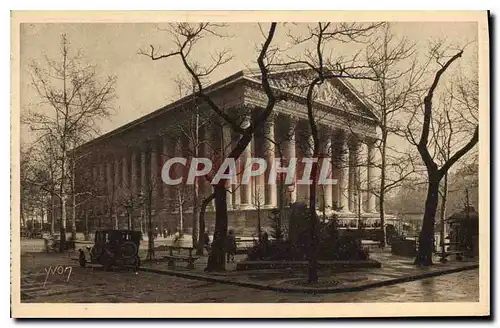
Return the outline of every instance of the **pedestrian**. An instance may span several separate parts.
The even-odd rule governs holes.
[[[207,251],[209,254],[210,252],[210,242],[209,231],[207,231],[209,230],[205,231],[203,239],[203,243],[204,247]]]
[[[234,259],[236,251],[236,240],[234,230],[230,229],[226,238],[226,249],[227,259],[227,263],[231,262],[230,261],[234,263]]]

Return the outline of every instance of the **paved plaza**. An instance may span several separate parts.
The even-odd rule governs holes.
[[[45,253],[32,241],[24,243],[21,260],[21,290],[23,302],[180,302],[398,302],[475,302],[479,300],[479,270],[475,269],[381,287],[351,292],[315,294],[280,292],[243,287],[232,284],[205,281],[149,272],[117,271],[105,271],[100,267],[80,268],[74,258],[74,254]],[[320,280],[326,284],[330,281],[341,282],[350,276],[351,283],[362,277],[370,279],[377,276],[371,270],[358,270],[354,272],[338,272],[329,276],[324,272],[320,273]],[[278,279],[286,280],[291,278],[282,278],[283,272],[264,271],[245,274],[262,283]],[[68,280],[68,270],[63,274],[52,274],[47,278],[46,269],[58,267],[71,267],[71,274]],[[378,277],[401,275],[401,271],[393,268],[378,273]],[[373,252],[372,257],[384,261],[390,261],[384,252]],[[234,271],[235,264],[229,264],[227,275],[235,275],[241,278],[244,274]],[[165,263],[145,263],[144,268],[152,267],[168,269]],[[196,269],[188,271],[196,275],[206,259],[202,258],[198,262]],[[179,272],[189,272],[180,266]],[[446,266],[454,266],[451,260]]]

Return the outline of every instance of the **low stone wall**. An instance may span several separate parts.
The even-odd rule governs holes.
[[[240,261],[237,265],[237,270],[241,271],[246,270],[274,269],[285,269],[290,268],[294,269],[301,268],[308,268],[308,261]],[[360,268],[380,268],[382,263],[371,259],[361,261],[318,261],[318,268],[333,268],[337,269]]]

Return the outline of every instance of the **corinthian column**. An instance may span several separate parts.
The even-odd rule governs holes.
[[[121,174],[120,169],[120,160],[119,158],[115,158],[114,161],[114,185],[115,189],[119,188],[120,184],[120,178]]]
[[[324,138],[321,145],[321,155],[319,161],[319,166],[320,172],[327,172],[326,179],[332,179],[332,171],[331,158],[332,160],[331,151],[331,137],[328,130],[326,128]],[[323,199],[325,207],[327,211],[331,210],[333,206],[332,201],[332,188],[333,188],[332,184],[324,184],[320,186],[323,192]]]
[[[171,147],[171,154],[168,158],[181,157],[182,155],[180,149],[181,145],[180,144],[180,139],[177,140],[171,139],[172,142]],[[168,185],[169,194],[169,198],[174,205],[178,203],[178,194],[177,190],[178,186],[172,185]],[[176,179],[182,176],[182,168],[178,164],[174,164],[176,165],[171,166],[169,175],[172,179]],[[172,207],[174,212],[178,210],[177,204]]]
[[[131,169],[130,176],[131,186],[131,190],[134,196],[139,192],[138,177],[138,168],[137,164],[138,160],[137,151],[136,149],[132,149],[131,156]]]
[[[375,149],[373,140],[369,140],[367,144],[368,148],[368,157],[367,180],[367,211],[371,213],[376,213],[376,198],[374,194],[375,188],[375,171],[376,169],[374,164],[375,158]]]
[[[106,193],[106,178],[105,176],[106,172],[105,164],[101,163],[98,170],[99,174],[99,191],[101,195],[105,195]],[[101,197],[100,201],[99,202],[99,207],[101,214],[104,214],[105,210],[105,202],[104,198]],[[105,160],[101,158],[101,161]]]
[[[367,186],[368,182],[367,171],[368,155],[367,144],[363,142],[359,142],[359,148],[358,153],[359,153],[357,165],[357,181],[359,188],[359,196],[357,200],[360,204],[357,209],[364,213],[366,199],[365,198],[367,194]]]
[[[276,182],[269,184],[269,175],[271,171],[271,166],[274,165],[275,159],[275,130],[274,115],[271,114],[266,122],[264,126],[264,148],[265,158],[267,163],[267,167],[266,171],[264,185],[265,183],[265,205],[274,209],[277,205],[277,186]]]
[[[296,158],[296,134],[295,130],[298,119],[290,117],[289,122],[287,134],[284,138],[285,138],[285,142],[284,155],[289,163],[291,158]],[[296,174],[296,170],[292,173],[294,174],[293,181],[293,185],[291,186],[290,197],[290,203],[292,204],[297,201],[297,195]]]
[[[128,162],[128,154],[126,151],[122,158],[122,188],[125,190],[127,190],[127,188],[130,188],[129,182]]]
[[[240,189],[241,187],[241,207],[249,208],[252,204],[252,179],[250,179],[248,184],[241,184]],[[243,174],[243,170],[244,170],[247,164],[247,160],[250,160],[252,153],[252,142],[250,142],[240,156],[241,161],[240,162],[239,173],[240,181]],[[247,118],[248,121],[251,118]],[[246,126],[247,124],[242,125]]]
[[[106,190],[108,194],[108,196],[110,196],[112,191],[113,185],[112,166],[112,159],[108,158],[105,165],[106,183]]]
[[[158,191],[160,187],[161,179],[159,179],[160,173],[159,175],[158,160],[158,142],[155,138],[151,143],[150,164],[150,168],[151,172],[150,173],[151,193],[153,209],[155,209],[157,204],[158,195]]]
[[[349,177],[349,162],[350,154],[346,135],[344,133],[339,137],[341,138],[340,145],[341,143],[339,158],[339,200],[339,206],[343,212],[349,212],[349,201],[350,199],[349,194],[350,190]]]
[[[145,194],[147,186],[146,167],[146,150],[142,149],[141,148],[140,159],[140,189],[143,194]]]
[[[348,196],[349,194],[349,210],[352,212],[358,212],[357,203],[357,198],[359,195],[359,188],[358,179],[359,175],[358,166],[358,146],[357,141],[352,141],[349,147],[349,191]]]
[[[232,146],[232,130],[228,125],[224,125],[222,130],[222,134],[223,148],[224,158],[226,158],[231,150]],[[227,208],[229,209],[233,207],[233,202],[232,185],[230,180],[226,180],[225,183],[226,191],[227,189],[226,196],[226,200]]]
[[[200,133],[201,135],[200,140],[204,141],[200,144],[199,151],[201,157],[212,159],[211,149],[211,145],[209,142],[211,137],[210,128],[206,125],[202,125]],[[199,182],[199,186],[200,202],[207,197],[212,194],[212,189],[209,178],[207,181],[207,177],[200,177]]]
[[[233,204],[234,208],[238,209],[240,207],[241,203],[241,190],[239,186],[239,184],[241,181],[241,176],[238,171],[239,166],[240,167],[239,163],[241,162],[241,157],[235,162],[237,170],[235,179],[236,183],[232,185],[233,199]],[[234,149],[239,139],[239,134],[234,132],[233,131],[232,140],[232,149]]]

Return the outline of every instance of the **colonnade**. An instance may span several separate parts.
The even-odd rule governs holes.
[[[270,118],[243,152],[237,162],[240,174],[237,174],[237,184],[227,186],[228,192],[227,196],[228,208],[243,210],[257,208],[276,208],[278,204],[278,184],[267,184],[272,164],[281,157],[283,163],[288,163],[289,158],[298,158],[298,162],[309,154],[305,145],[311,140],[303,128],[308,126],[306,121],[280,114]],[[326,184],[321,186],[319,190],[323,204],[329,210],[336,209],[340,211],[357,213],[361,212],[376,213],[376,199],[372,192],[376,182],[376,169],[374,165],[375,148],[372,140],[355,136],[348,131],[321,126],[321,143],[320,148],[321,156],[331,159],[326,162],[328,178],[336,179],[337,184]],[[176,137],[164,135],[133,148],[129,147],[97,162],[92,168],[92,179],[99,182],[108,190],[129,190],[130,194],[135,195],[146,192],[146,188],[153,188],[152,192],[154,199],[163,199],[163,208],[167,207],[169,200],[177,200],[177,187],[166,185],[161,179],[161,169],[167,158],[187,156],[189,144],[184,136]],[[227,152],[238,140],[238,136],[227,127],[214,130],[202,129],[200,137],[199,157],[211,157],[215,151]],[[265,174],[252,180],[247,184],[240,184],[243,164],[252,157],[264,158],[268,164]],[[288,203],[307,200],[309,186],[297,184],[301,176],[296,176],[291,184],[284,186]],[[211,187],[206,180],[200,182],[200,196],[205,197],[211,193]],[[182,174],[186,168],[176,167],[174,174]]]

